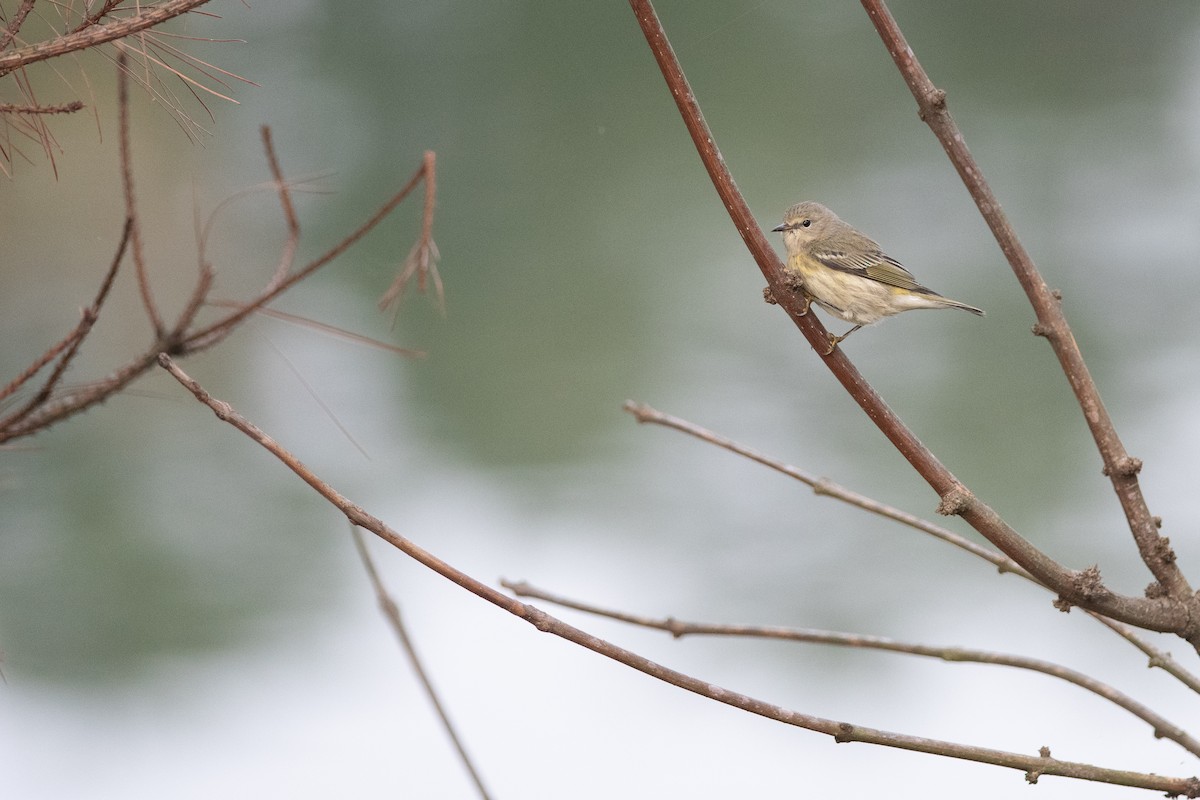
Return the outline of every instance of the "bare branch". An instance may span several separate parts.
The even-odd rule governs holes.
[[[798,468],[779,461],[688,421],[659,411],[645,404],[628,401],[622,407],[640,423],[654,424],[677,430],[768,467],[810,486],[816,495],[827,496],[933,536],[992,564],[1002,573],[1011,573],[1027,580],[1042,588],[1047,588],[1033,576],[1003,554],[983,547],[945,528],[851,490],[826,478],[817,477]],[[1086,614],[1126,640],[1149,657],[1149,666],[1163,669],[1193,691],[1200,693],[1200,678],[1183,667],[1168,653],[1153,646],[1127,625],[1084,608]]]
[[[137,213],[131,150],[127,59],[125,51],[121,49],[117,58],[118,108],[121,175],[127,220],[131,226],[132,240],[132,251],[138,287],[146,314],[157,337],[162,338],[165,333],[165,327],[153,296],[145,260],[140,221]]]
[[[293,266],[300,235],[300,227],[291,196],[289,186],[283,175],[275,150],[270,127],[264,124],[260,130],[269,168],[275,182],[287,229],[287,238],[275,273],[268,285],[269,289],[283,282]]]
[[[0,50],[7,49],[10,44],[14,41],[24,23],[25,19],[33,8],[36,0],[22,0],[21,4],[16,11],[3,32],[0,36]]]
[[[413,190],[424,174],[425,167],[421,166],[403,188],[393,196],[365,222],[325,253],[278,283],[272,280],[264,291],[237,311],[195,332],[189,334],[183,348],[190,352],[210,346],[231,332],[234,327],[259,308],[270,302],[291,287],[334,260],[369,232],[393,211]]]
[[[1200,756],[1200,743],[1182,728],[1115,688],[1076,670],[1044,660],[1003,653],[948,646],[934,646],[895,640],[883,637],[813,629],[801,629],[788,627],[684,622],[673,617],[653,618],[616,611],[553,594],[522,581],[501,581],[502,585],[518,596],[540,599],[590,614],[667,632],[676,638],[694,635],[766,638],[808,643],[879,650],[935,658],[950,662],[987,664],[1010,667],[1041,673],[1076,685],[1126,710],[1151,726],[1155,737],[1170,739],[1195,755]]]
[[[384,586],[372,559],[361,529],[351,524],[352,538],[374,590],[381,609],[394,631],[432,705],[480,796],[487,800],[490,796],[483,782],[435,689],[408,633],[397,604]]]
[[[965,144],[965,139],[947,109],[945,92],[933,86],[883,0],[860,0],[919,105],[919,114],[937,137],[974,200],[1037,314],[1034,333],[1048,339],[1074,392],[1104,463],[1103,473],[1109,477],[1122,506],[1141,557],[1164,590],[1173,598],[1193,600],[1193,591],[1177,565],[1168,541],[1159,535],[1157,522],[1148,509],[1137,478],[1142,462],[1129,456],[1115,429],[1062,310],[1060,296],[1050,289],[1009,223],[982,172]]]
[[[52,375],[37,394],[24,406],[0,420],[0,432],[32,412],[49,398],[83,341],[91,330],[110,291],[131,236],[131,221],[127,220],[115,256],[97,294],[90,307],[85,309],[77,326],[62,340],[48,350],[5,387],[0,392],[0,400],[7,398],[17,391],[48,363],[66,351]]]
[[[22,410],[19,418],[12,415],[0,425],[0,443],[32,434],[102,401],[125,387],[151,367],[159,353],[166,352],[176,356],[191,354],[215,345],[234,330],[250,315],[258,311],[289,288],[337,258],[390,214],[412,191],[425,172],[424,163],[404,187],[394,195],[365,222],[332,247],[329,251],[282,281],[270,281],[259,295],[245,303],[223,304],[235,310],[206,327],[195,329],[197,315],[207,302],[214,278],[213,270],[205,255],[203,234],[198,237],[200,253],[197,281],[188,300],[171,330],[159,330],[149,348],[99,381],[43,397],[39,395],[37,404]],[[41,358],[14,381],[10,394],[62,351],[62,347]],[[135,217],[126,221],[126,241],[133,244],[137,223]],[[372,342],[379,346],[409,355],[424,355],[416,351],[408,351]],[[127,184],[127,201],[133,197],[131,168]],[[127,152],[123,164],[130,164]],[[289,259],[285,252],[281,262]],[[130,201],[130,212],[136,211]]]
[[[0,113],[52,115],[71,113],[84,109],[84,102],[76,100],[63,104],[48,106],[5,103],[0,103]]]
[[[158,363],[219,417],[262,446],[347,517],[352,524],[370,531],[431,570],[486,601],[538,628],[648,675],[697,694],[764,717],[831,736],[838,742],[863,742],[1024,770],[1028,781],[1043,775],[1055,775],[1155,790],[1190,797],[1200,797],[1200,779],[1171,777],[1098,767],[1094,765],[1052,759],[1046,749],[1034,756],[884,731],[792,711],[673,670],[570,625],[530,605],[521,602],[485,584],[421,548],[345,497],[315,474],[277,442],[237,413],[228,403],[215,399],[177,366],[165,353],[159,356]]]
[[[98,24],[99,18],[113,10],[114,3],[106,3],[94,17],[90,17],[76,30],[70,33],[0,54],[0,77],[20,67],[122,38],[153,27],[207,3],[210,0],[167,0],[161,4],[143,7],[142,11],[130,17],[105,24]]]
[[[406,258],[398,276],[381,297],[378,305],[381,310],[392,308],[397,310],[411,279],[416,275],[418,291],[424,293],[430,280],[434,286],[437,306],[444,314],[445,308],[444,288],[437,267],[437,261],[441,257],[432,236],[432,230],[436,197],[436,159],[434,151],[425,151],[423,164],[425,187],[425,196],[421,234]]]

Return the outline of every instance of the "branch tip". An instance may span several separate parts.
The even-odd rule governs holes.
[[[652,408],[646,404],[631,400],[627,400],[622,406],[622,410],[634,416],[635,420],[639,423],[644,423],[656,421],[657,412]]]

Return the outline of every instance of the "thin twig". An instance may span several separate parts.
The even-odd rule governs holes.
[[[501,581],[502,585],[518,596],[544,600],[564,607],[642,627],[665,631],[677,638],[694,635],[764,638],[886,651],[935,658],[950,662],[987,664],[1010,667],[1041,673],[1076,685],[1126,710],[1152,727],[1156,738],[1170,739],[1195,755],[1200,756],[1200,743],[1179,726],[1115,688],[1081,672],[1049,661],[1010,654],[948,646],[936,646],[895,640],[884,637],[811,629],[770,626],[684,622],[673,617],[654,618],[617,611],[553,594],[523,581]]]
[[[965,143],[965,139],[947,109],[946,93],[933,85],[883,0],[860,0],[918,104],[920,118],[927,123],[943,147],[987,223],[1035,311],[1038,320],[1033,332],[1048,339],[1074,392],[1103,461],[1104,473],[1109,477],[1122,506],[1141,557],[1164,590],[1172,597],[1194,601],[1193,590],[1177,565],[1168,541],[1159,535],[1158,522],[1150,512],[1136,477],[1143,463],[1128,454],[1105,407],[1062,310],[1060,296],[1051,290],[1021,243]]]
[[[818,477],[791,465],[784,463],[693,423],[657,410],[645,404],[628,401],[622,407],[640,423],[655,424],[676,430],[756,462],[802,482],[812,488],[815,494],[827,496],[933,536],[992,564],[1002,573],[1011,573],[1047,589],[1037,579],[1003,554],[981,546],[950,530],[851,490],[823,477]],[[1149,657],[1149,667],[1163,669],[1193,691],[1200,693],[1200,678],[1183,667],[1168,653],[1150,644],[1127,625],[1084,608],[1084,613],[1125,639]]]
[[[6,49],[15,39],[26,18],[35,5],[35,0],[22,0],[21,4],[16,11],[3,32],[0,36],[0,50]]]
[[[308,318],[270,308],[259,308],[256,313],[268,317],[321,332],[333,337],[364,345],[408,358],[420,359],[429,355],[426,351],[402,347]],[[243,303],[221,300],[210,300],[206,303],[211,306],[240,309],[244,307]]]
[[[364,223],[323,254],[277,284],[268,286],[259,296],[251,300],[239,310],[199,330],[189,334],[185,343],[185,349],[191,351],[210,346],[232,331],[234,327],[260,307],[265,305],[294,285],[337,258],[388,216],[414,189],[424,173],[423,165],[414,174],[403,188],[394,195]]]
[[[627,400],[622,409],[633,415],[638,422],[658,425],[679,431],[744,457],[797,480],[812,488],[816,494],[830,497],[926,533],[991,563],[1001,572],[1013,572],[1038,584],[1034,577],[1005,555],[981,546],[950,530],[846,488],[826,478],[819,477],[766,455],[681,418],[659,411],[648,405]]]
[[[266,449],[348,518],[351,524],[367,529],[421,564],[486,601],[534,626],[655,678],[716,701],[777,721],[832,736],[837,742],[863,742],[1024,770],[1029,781],[1041,775],[1054,775],[1149,789],[1195,798],[1200,796],[1200,779],[1174,777],[1105,768],[1088,764],[1055,760],[1045,748],[1035,756],[961,744],[879,730],[792,711],[673,670],[588,633],[485,584],[421,548],[345,497],[314,473],[277,442],[237,413],[228,403],[214,398],[175,364],[166,354],[159,355],[158,363],[223,421],[228,423]]]
[[[490,796],[480,776],[425,669],[405,626],[398,606],[383,584],[371,556],[361,529],[352,523],[351,532],[354,543],[376,595],[380,607],[396,635],[442,724],[480,796],[487,800]]]
[[[131,222],[127,219],[117,251],[93,302],[81,315],[81,320],[71,332],[37,359],[9,384],[0,391],[0,401],[10,396],[29,380],[48,363],[66,351],[52,375],[34,397],[22,408],[0,419],[0,431],[5,430],[43,404],[51,395],[79,348],[99,317],[100,311],[109,293],[130,239],[131,231]]]
[[[84,102],[76,100],[63,104],[48,106],[6,103],[0,103],[0,113],[17,114],[52,115],[71,113],[84,109]]]
[[[445,310],[444,288],[436,265],[440,255],[432,236],[432,230],[436,200],[436,157],[434,151],[426,151],[423,158],[425,197],[421,233],[402,265],[400,273],[380,298],[378,305],[381,310],[392,308],[397,310],[412,277],[416,275],[418,291],[424,293],[430,280],[434,286],[437,306],[444,314]]]
[[[139,292],[141,296],[144,309],[157,337],[162,338],[166,330],[153,296],[145,260],[140,221],[137,213],[131,150],[130,111],[127,60],[125,50],[121,49],[117,58],[118,110],[121,172],[126,215],[132,226],[132,253]]]
[[[275,150],[270,126],[262,125],[260,131],[269,167],[275,183],[286,226],[287,236],[275,273],[268,284],[269,288],[282,283],[293,266],[300,236],[300,227],[291,196],[289,185],[285,179]]]
[[[988,540],[1060,596],[1059,607],[1081,606],[1147,629],[1180,634],[1200,651],[1200,598],[1149,598],[1120,595],[1105,587],[1095,566],[1079,571],[1066,568],[1027,540],[964,486],[902,422],[851,363],[841,348],[833,348],[822,360],[868,416],[940,497],[938,513],[961,516]],[[650,1],[629,0],[704,165],[745,244],[767,280],[772,297],[785,310],[820,354],[828,349],[827,333],[814,316],[806,314],[806,303],[793,288],[793,284],[737,188]]]
[[[375,227],[410,194],[426,170],[424,163],[404,187],[394,195],[365,222],[316,259],[278,284],[268,286],[256,297],[244,303],[233,304],[234,311],[203,328],[193,329],[197,313],[206,303],[215,276],[204,252],[204,235],[198,235],[199,259],[199,274],[191,294],[172,329],[157,335],[149,347],[101,380],[56,394],[30,411],[26,417],[0,428],[0,443],[31,435],[104,400],[123,389],[153,365],[159,353],[164,352],[179,356],[193,354],[215,345],[232,332],[248,317],[300,281],[334,260]]]

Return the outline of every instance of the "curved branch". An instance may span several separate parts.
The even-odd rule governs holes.
[[[382,612],[389,622],[407,657],[413,670],[432,705],[476,790],[483,800],[491,800],[491,796],[483,782],[482,777],[469,754],[422,661],[409,634],[398,605],[386,589],[371,556],[361,529],[351,524],[351,536],[373,589]]]
[[[1063,611],[1074,604],[1143,628],[1180,634],[1200,650],[1200,599],[1131,597],[1116,594],[1102,585],[1097,568],[1076,571],[1065,568],[1021,536],[992,509],[968,491],[891,410],[838,347],[822,356],[826,365],[873,422],[941,498],[938,513],[961,516],[993,544],[1060,596]],[[793,290],[791,280],[751,214],[728,169],[651,3],[647,0],[629,0],[701,158],[739,234],[767,280],[774,300],[787,312],[818,353],[825,353],[829,339],[814,315],[807,315],[804,300]]]
[[[684,622],[673,617],[655,618],[621,612],[574,600],[542,590],[524,581],[502,581],[502,585],[518,596],[545,600],[564,607],[646,628],[664,631],[676,638],[693,635],[762,638],[878,650],[940,659],[949,662],[999,665],[1036,672],[1071,683],[1122,708],[1150,725],[1156,738],[1168,738],[1195,755],[1200,756],[1200,743],[1184,729],[1119,690],[1082,672],[1045,660],[1010,654],[959,647],[940,647],[896,640],[884,637],[823,630],[773,626]]]
[[[713,684],[669,668],[583,631],[479,581],[410,541],[327,484],[277,442],[236,412],[228,403],[216,399],[179,368],[165,353],[157,358],[160,365],[218,416],[267,450],[342,513],[354,525],[370,531],[422,565],[491,604],[547,632],[662,681],[718,702],[788,724],[832,736],[837,743],[864,742],[1024,770],[1028,781],[1035,782],[1040,775],[1055,775],[1149,789],[1193,798],[1200,797],[1200,779],[1172,777],[1105,768],[1089,764],[1052,759],[1046,747],[1036,756],[931,739],[859,726],[793,711]]]
[[[992,564],[1001,573],[1012,573],[1042,588],[1048,588],[1004,554],[982,546],[950,530],[851,490],[826,478],[815,476],[678,417],[664,413],[645,404],[627,401],[622,408],[633,415],[638,423],[658,425],[676,430],[746,458],[806,484],[818,495],[827,496],[930,535]],[[1084,608],[1086,614],[1124,639],[1149,657],[1149,667],[1163,669],[1194,692],[1200,693],[1200,677],[1183,668],[1169,653],[1153,646],[1127,625]]]
[[[1172,598],[1191,599],[1192,589],[1176,564],[1168,540],[1159,535],[1157,522],[1148,509],[1137,478],[1142,462],[1126,453],[1061,308],[1060,296],[1048,286],[1015,233],[967,146],[960,130],[947,109],[945,92],[933,86],[883,0],[860,0],[918,104],[920,118],[927,123],[943,147],[983,216],[1038,316],[1033,333],[1047,338],[1074,392],[1103,461],[1103,472],[1109,477],[1122,506],[1140,554],[1152,574]]]

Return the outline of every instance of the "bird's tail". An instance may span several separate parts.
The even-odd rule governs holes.
[[[981,309],[964,303],[947,298],[942,297],[940,300],[946,307],[962,309],[979,316],[984,316],[985,312]]]

